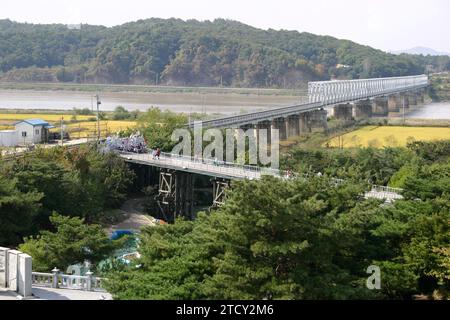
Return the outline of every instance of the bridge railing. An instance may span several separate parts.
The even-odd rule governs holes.
[[[419,75],[417,76],[398,77],[350,80],[308,82],[308,94],[310,103],[320,102],[324,105],[327,105],[379,96],[428,86],[428,76],[424,75]]]
[[[286,176],[287,172],[281,170],[267,167],[262,167],[251,165],[247,165],[217,160],[209,158],[204,158],[161,152],[159,159],[154,158],[152,154],[140,154],[121,152],[121,154],[133,156],[134,158],[152,162],[160,161],[180,167],[185,167],[191,169],[197,169],[205,171],[216,172],[226,174],[232,174],[250,178],[255,178],[261,175]]]
[[[237,126],[240,124],[244,124],[255,123],[273,118],[277,118],[287,116],[291,113],[293,114],[297,114],[299,110],[306,111],[312,109],[317,109],[322,104],[314,102],[312,103],[306,101],[303,103],[291,106],[283,107],[267,110],[256,112],[248,113],[240,115],[230,116],[211,120],[201,121],[203,127],[213,127],[218,128],[222,127]],[[190,123],[189,126],[190,128],[194,128],[195,123]]]
[[[103,278],[95,277],[91,274],[87,274],[86,276],[62,274],[58,272],[48,273],[36,272],[32,272],[32,282],[33,286],[47,287],[52,288],[59,288],[76,290],[99,291],[104,291],[102,284]]]

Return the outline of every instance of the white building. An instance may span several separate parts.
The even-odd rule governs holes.
[[[45,142],[48,140],[48,130],[53,127],[47,122],[43,120],[39,119],[28,119],[30,120],[25,120],[15,123],[15,129],[18,135],[18,140],[19,144],[35,144]]]
[[[15,125],[15,130],[6,130],[0,131],[0,146],[14,146],[21,145],[36,144],[48,141],[48,133],[50,128],[55,128],[47,122],[43,120],[39,119],[30,119],[17,122]]]
[[[18,144],[18,139],[17,132],[14,130],[3,130],[1,131],[0,132],[0,146],[10,147],[15,146]]]

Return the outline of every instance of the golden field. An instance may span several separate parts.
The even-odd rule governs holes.
[[[57,114],[35,113],[24,114],[4,113],[0,113],[0,121],[18,121],[28,119],[40,119],[44,120],[48,122],[56,122],[61,120],[61,117],[64,117],[64,121],[68,121],[73,119],[74,115],[72,114]],[[92,115],[76,115],[76,120],[81,121],[86,121],[92,118],[96,117]]]
[[[65,124],[65,131],[69,132],[71,138],[84,138],[90,136],[95,136],[97,133],[97,122],[81,122],[77,123]],[[132,121],[120,121],[108,120],[100,121],[100,127],[102,136],[106,136],[108,134],[112,134],[126,129],[135,127],[138,122]],[[58,131],[61,129],[58,127],[50,131]]]
[[[53,132],[60,131],[60,125],[61,117],[63,117],[65,131],[69,132],[72,138],[83,138],[97,135],[97,122],[91,120],[95,119],[95,115],[84,115],[62,114],[40,113],[0,113],[0,130],[14,129],[14,124],[20,120],[33,119],[41,119],[46,121],[55,126],[56,128],[50,130]],[[100,125],[102,136],[105,136],[131,127],[135,127],[137,123],[134,121],[101,120]]]
[[[379,148],[387,146],[395,147],[396,146],[405,146],[408,141],[415,140],[427,141],[438,140],[443,140],[450,139],[450,128],[440,127],[417,127],[395,126],[367,126],[334,138],[325,143],[324,146],[349,148],[356,147],[365,147],[370,146]]]

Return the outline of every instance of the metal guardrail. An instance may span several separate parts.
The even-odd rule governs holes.
[[[150,154],[140,154],[124,152],[120,152],[121,156],[130,160],[137,160],[153,164],[160,167],[176,167],[182,170],[194,170],[216,175],[224,175],[236,178],[258,179],[263,175],[269,175],[282,177],[287,175],[287,172],[280,170],[271,168],[248,165],[244,165],[223,161],[217,161],[213,159],[191,157],[162,152],[159,159],[154,157]]]
[[[320,103],[312,103],[306,102],[306,103],[267,110],[263,111],[248,113],[240,115],[230,116],[217,119],[201,121],[203,127],[211,127],[218,128],[231,126],[241,124],[256,123],[260,121],[292,115],[298,114],[300,112],[304,112],[314,110],[320,108],[322,104]],[[188,125],[190,128],[194,128],[195,123],[191,123]]]
[[[231,177],[237,179],[259,179],[264,175],[270,175],[284,179],[288,179],[297,177],[301,177],[307,180],[312,174],[300,174],[292,172],[269,168],[247,165],[242,165],[226,162],[219,162],[212,159],[194,159],[196,158],[166,153],[162,153],[158,159],[149,154],[141,154],[121,152],[121,156],[129,160],[142,161],[160,167],[173,168],[177,170],[191,171],[195,171],[209,175],[216,176],[222,176]],[[389,203],[395,200],[403,199],[402,193],[404,189],[376,185],[372,185],[370,191],[365,192],[364,197],[384,200]],[[332,178],[332,182],[336,185],[343,183],[344,179]],[[316,174],[318,177],[322,174]]]

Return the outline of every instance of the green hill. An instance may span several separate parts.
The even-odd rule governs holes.
[[[294,31],[262,30],[234,21],[220,19],[213,21],[200,22],[195,20],[163,19],[154,18],[125,24],[110,28],[100,26],[82,25],[80,29],[71,29],[62,24],[41,25],[18,23],[7,20],[0,20],[0,81],[28,81],[98,83],[196,85],[212,86],[261,87],[298,87],[307,81],[335,78],[359,78],[412,75],[432,71],[450,70],[450,58],[412,55],[394,55],[349,41]]]

